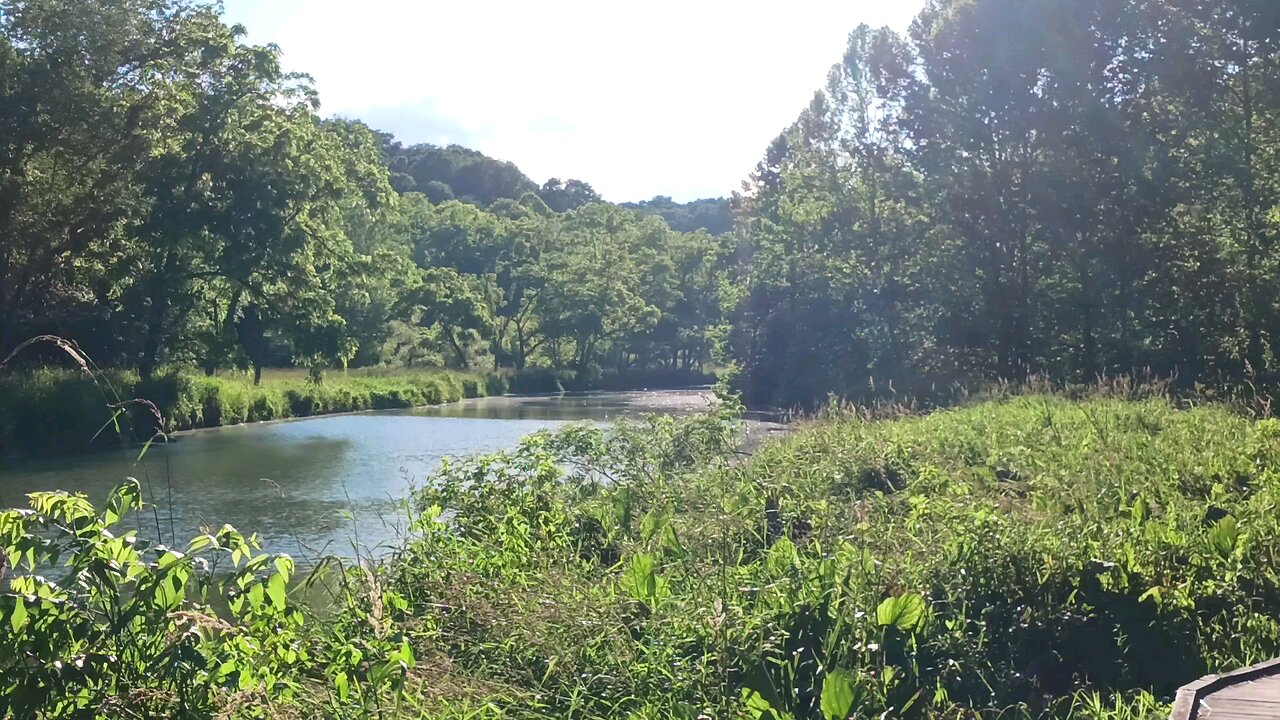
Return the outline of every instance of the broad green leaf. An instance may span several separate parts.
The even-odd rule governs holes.
[[[346,672],[339,672],[335,674],[334,683],[338,696],[341,701],[345,701],[348,697],[349,693],[349,680]]]
[[[208,534],[203,534],[192,539],[188,545],[187,550],[187,554],[194,554],[215,545],[217,541],[214,537]]]
[[[291,577],[294,571],[294,561],[287,555],[279,555],[274,558],[273,564],[280,575],[284,576],[286,580]]]
[[[665,580],[659,577],[655,571],[655,562],[652,556],[645,554],[636,554],[628,561],[621,580],[622,589],[635,600],[651,604],[665,597],[667,588]]]
[[[1224,558],[1229,558],[1235,549],[1238,541],[1239,535],[1238,523],[1233,516],[1227,515],[1219,520],[1210,531],[1209,538],[1211,546],[1218,555]]]
[[[14,608],[10,616],[10,624],[14,632],[20,632],[25,625],[28,614],[23,597],[16,597]]]
[[[1138,497],[1130,509],[1131,516],[1135,523],[1142,524],[1151,518],[1151,511],[1149,503],[1142,497]]]
[[[854,706],[857,695],[857,682],[852,674],[844,670],[836,670],[827,674],[824,679],[820,704],[823,715],[828,720],[843,720],[848,717]]]
[[[276,574],[269,579],[266,590],[268,596],[274,606],[278,609],[284,609],[286,605],[286,583],[284,575]]]
[[[792,715],[775,707],[760,693],[751,689],[743,689],[743,697],[747,716],[755,720],[792,720]]]
[[[909,593],[894,597],[888,598],[879,605],[876,612],[877,622],[882,626],[891,626],[905,632],[915,632],[922,628],[927,616],[927,603],[920,594]]]
[[[747,702],[749,710],[753,708],[765,714],[756,713],[755,717],[767,719],[778,717],[782,717],[779,713],[784,704],[782,698],[765,668],[755,664],[750,668],[743,678],[744,690],[744,698]]]
[[[264,597],[264,589],[262,583],[255,583],[248,587],[247,594],[251,605],[255,610],[261,607]]]

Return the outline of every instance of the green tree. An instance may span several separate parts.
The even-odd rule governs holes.
[[[554,213],[562,213],[570,211],[589,204],[600,202],[601,198],[588,183],[574,179],[563,181],[557,178],[551,178],[539,190],[538,195]]]
[[[306,362],[345,361],[354,354],[354,341],[345,331],[326,284],[355,252],[342,226],[351,206],[362,203],[375,208],[390,201],[390,186],[371,134],[356,126],[323,122],[315,116],[316,98],[304,78],[281,71],[277,50],[242,45],[238,32],[208,17],[191,39],[192,60],[174,82],[184,91],[173,113],[173,138],[154,153],[142,175],[154,203],[140,228],[141,252],[135,298],[146,335],[138,366],[146,377],[184,332],[205,285],[218,282],[226,287],[225,325],[230,326],[245,302],[257,302],[298,332],[291,339]]]

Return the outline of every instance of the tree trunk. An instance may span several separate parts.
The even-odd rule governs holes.
[[[153,278],[151,284],[151,305],[146,326],[146,333],[142,355],[139,365],[139,374],[143,380],[151,380],[158,364],[170,307],[169,289],[166,280],[177,271],[177,257],[173,250],[168,250],[162,268]]]
[[[467,367],[467,358],[466,353],[458,341],[453,329],[445,328],[445,334],[450,345],[457,357],[459,367],[463,368]]]

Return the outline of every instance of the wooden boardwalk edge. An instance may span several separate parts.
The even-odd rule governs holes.
[[[1177,693],[1170,720],[1195,720],[1202,699],[1215,692],[1229,686],[1280,674],[1280,658],[1271,660],[1223,674],[1207,675],[1180,688]],[[1280,705],[1276,709],[1276,717],[1280,719]]]

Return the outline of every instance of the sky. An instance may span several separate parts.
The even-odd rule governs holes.
[[[287,69],[309,73],[316,81],[325,114],[360,119],[406,143],[460,144],[516,164],[535,181],[576,178],[590,182],[607,201],[622,202],[668,195],[679,201],[727,195],[739,188],[772,139],[795,118],[825,80],[828,69],[841,58],[849,32],[862,22],[905,29],[923,0],[368,0],[224,0],[226,20],[246,26],[250,42],[279,44]]]

